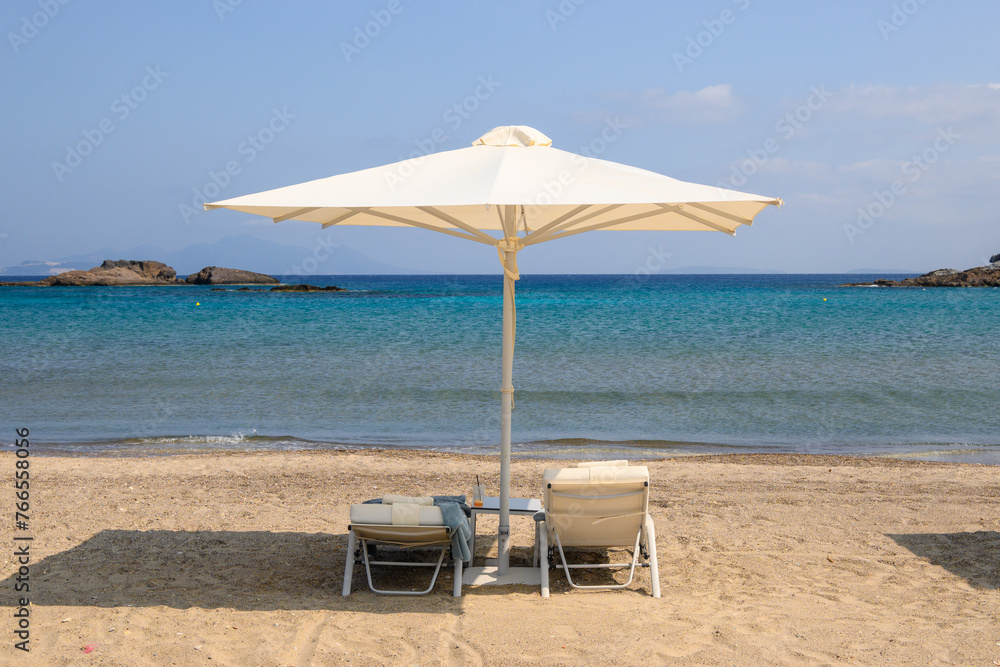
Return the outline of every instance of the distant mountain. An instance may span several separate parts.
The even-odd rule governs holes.
[[[920,271],[897,269],[855,269],[844,273],[849,274],[909,274],[920,275]]]
[[[673,268],[662,271],[665,274],[781,274],[785,271],[755,269],[746,267],[727,267],[705,266],[686,266],[684,267]]]
[[[26,260],[15,266],[0,269],[0,275],[5,276],[50,276],[72,270],[86,270],[92,268],[95,264],[84,262],[61,262]]]
[[[423,272],[379,262],[356,250],[340,245],[312,249],[304,246],[283,245],[245,235],[227,237],[210,244],[197,244],[175,251],[169,251],[147,244],[122,250],[107,248],[91,252],[59,258],[46,262],[23,262],[15,267],[0,269],[0,275],[49,275],[72,269],[86,270],[98,265],[106,259],[155,260],[173,267],[180,276],[195,273],[208,266],[217,266],[241,269],[268,274],[289,275],[404,274],[417,274]]]

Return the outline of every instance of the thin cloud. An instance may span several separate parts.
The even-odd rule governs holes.
[[[891,160],[878,158],[841,165],[837,170],[844,174],[850,174],[863,177],[883,179],[897,177],[904,162],[901,160]]]
[[[800,159],[794,160],[781,157],[773,157],[760,167],[761,173],[777,175],[794,175],[814,177],[829,177],[829,167],[826,163],[814,160],[804,160]]]
[[[607,91],[600,96],[617,109],[578,115],[578,119],[584,122],[597,118],[604,118],[609,115],[620,114],[630,123],[638,127],[660,124],[716,124],[728,122],[741,115],[746,107],[743,101],[734,94],[730,84],[718,84],[695,91],[682,90],[670,92],[663,88],[650,88],[639,92],[629,91]]]
[[[1000,84],[991,83],[976,85],[941,85],[925,87],[896,87],[881,85],[852,85],[832,98],[831,109],[844,113],[878,117],[902,118],[907,117],[930,124],[960,123],[980,120],[995,121],[1000,119]]]

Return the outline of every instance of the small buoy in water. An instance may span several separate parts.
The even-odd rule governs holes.
[[[823,298],[823,301],[827,301],[827,298]]]
[[[196,302],[196,306],[200,306],[200,302]]]

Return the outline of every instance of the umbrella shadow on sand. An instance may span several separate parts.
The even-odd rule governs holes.
[[[347,598],[341,596],[347,543],[347,534],[246,531],[168,531],[104,530],[70,549],[30,563],[31,603],[42,606],[115,607],[225,608],[246,611],[299,610],[339,610],[383,613],[404,612],[462,613],[461,599],[451,598],[451,568],[444,567],[433,592],[416,605],[411,598],[384,598],[368,591],[363,567],[355,567],[354,592]],[[427,587],[426,568],[384,568],[373,571],[376,586],[382,584],[392,588]],[[406,554],[414,560],[427,560],[429,552],[412,551]],[[6,590],[14,590],[16,574],[0,582]]]
[[[1000,589],[1000,532],[990,531],[957,533],[891,534],[886,535],[901,546],[934,565],[941,567],[967,580],[973,587],[987,589]]]

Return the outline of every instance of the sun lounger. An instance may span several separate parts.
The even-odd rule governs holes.
[[[441,507],[430,504],[431,499],[385,497],[382,504],[356,504],[351,506],[348,545],[342,596],[350,595],[356,551],[360,551],[370,589],[375,593],[389,595],[425,595],[433,589],[447,552],[452,545],[452,529],[446,525]],[[390,565],[402,567],[435,567],[429,587],[422,591],[380,590],[372,584],[371,565]],[[369,546],[382,544],[404,548],[441,547],[436,562],[419,562],[372,560],[369,553]],[[463,564],[462,555],[453,549],[454,571],[453,596],[461,597],[462,568]],[[385,503],[386,500],[419,501]]]
[[[571,587],[581,589],[620,589],[630,585],[641,554],[649,561],[641,565],[650,567],[653,597],[660,597],[654,526],[648,511],[649,483],[648,469],[644,466],[620,465],[624,462],[613,462],[619,465],[603,465],[588,464],[574,468],[546,469],[543,475],[544,489],[544,511],[535,516],[540,522],[540,552],[545,555],[553,548],[558,551],[560,562]],[[612,547],[632,547],[631,563],[572,564],[567,561],[565,550],[569,548],[607,548]],[[629,579],[623,584],[601,585],[582,585],[573,581],[570,570],[579,568],[629,568]],[[548,566],[542,562],[542,597],[549,597]]]

